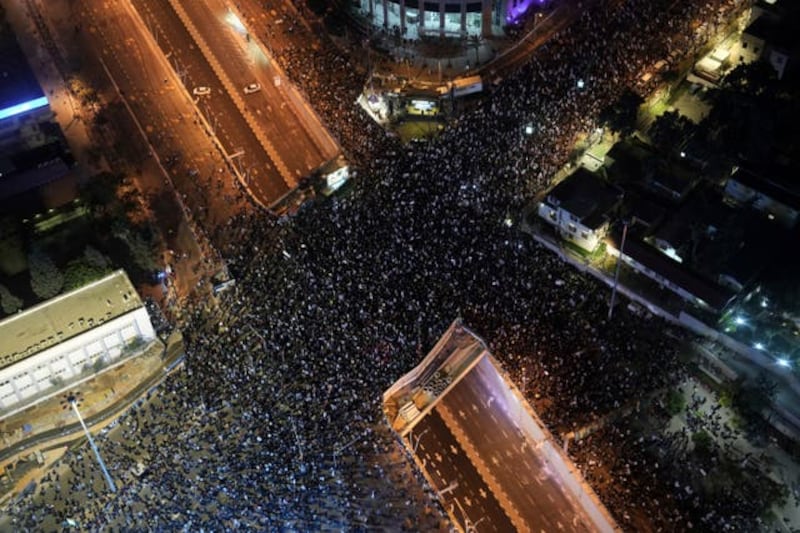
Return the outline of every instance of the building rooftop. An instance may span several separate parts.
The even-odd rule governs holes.
[[[3,111],[25,103],[35,101],[45,96],[26,59],[13,33],[7,29],[0,31],[0,119],[5,117]]]
[[[649,232],[659,224],[664,218],[667,211],[664,208],[632,189],[625,189],[625,207],[626,217],[630,219],[634,224],[638,224],[642,226],[645,232]]]
[[[36,149],[6,157],[0,156],[0,199],[10,198],[68,175],[71,170],[70,166],[75,162],[71,153],[63,151],[63,144],[57,141]],[[34,157],[40,157],[38,162]]]
[[[87,331],[100,324],[123,315],[142,306],[142,302],[126,274],[123,270],[118,270],[105,277],[74,290],[63,294],[0,321],[0,370],[19,361]]]
[[[702,277],[687,267],[668,257],[652,246],[642,241],[632,238],[625,241],[624,254],[640,264],[658,274],[702,301],[712,309],[718,312],[722,310],[736,294],[730,290]],[[605,241],[619,251],[621,239],[621,232],[617,229],[609,233]]]
[[[605,159],[605,164],[611,180],[615,183],[622,183],[630,181],[640,181],[643,171],[642,161],[649,159],[657,159],[658,155],[653,147],[635,139],[628,139],[630,140],[615,143],[606,154]]]
[[[548,194],[548,199],[553,203],[579,218],[582,224],[587,227],[593,229],[599,226],[605,219],[606,214],[617,205],[624,195],[622,190],[606,182],[599,176],[582,167],[581,167],[557,185]]]
[[[800,210],[800,187],[794,179],[792,174],[788,173],[786,169],[778,168],[770,170],[769,178],[759,175],[749,170],[740,167],[733,173],[729,179],[734,180],[744,185],[769,197],[774,201],[779,202],[795,210]]]
[[[786,50],[792,50],[797,48],[796,30],[784,19],[777,19],[767,16],[760,16],[747,27],[744,33],[763,40],[772,46]]]
[[[720,238],[725,238],[732,233],[731,229],[743,218],[738,211],[724,204],[721,197],[713,190],[706,188],[697,191],[689,197],[685,203],[672,212],[654,233],[654,237],[670,243],[677,249],[688,246],[695,240],[697,245]]]
[[[683,160],[669,160],[656,151],[654,147],[634,139],[618,142],[607,152],[605,161],[609,178],[614,183],[626,187],[633,185],[645,188],[674,203],[683,199],[695,186],[699,180],[697,173],[691,169],[687,161]]]

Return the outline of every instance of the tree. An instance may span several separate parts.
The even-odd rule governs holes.
[[[4,285],[0,285],[0,307],[2,307],[3,312],[7,314],[12,314],[22,308],[23,304],[23,300],[12,294]]]
[[[80,258],[69,262],[64,271],[64,290],[72,290],[78,288],[102,277],[107,273],[108,269],[99,267],[90,263],[84,258]]]
[[[107,365],[106,357],[104,356],[103,356],[96,359],[91,367],[94,373],[100,373]]]
[[[777,91],[779,87],[779,81],[777,78],[777,71],[773,68],[771,64],[765,61],[759,61],[750,63],[742,63],[728,73],[722,80],[721,85],[724,89],[746,94],[755,95],[759,95],[766,94],[770,96],[774,95]]]
[[[108,172],[101,172],[91,178],[85,186],[81,189],[81,194],[86,202],[96,214],[101,215],[112,213],[118,209],[119,203],[117,196],[117,192],[123,178],[123,174],[115,174]]]
[[[137,266],[146,271],[150,271],[156,269],[155,253],[153,244],[146,239],[140,231],[130,231],[123,237],[130,250],[132,259]]]
[[[60,292],[64,285],[64,280],[62,272],[58,269],[50,257],[44,251],[37,249],[33,249],[29,255],[29,268],[32,290],[37,296],[43,299],[48,299],[54,297]]]
[[[685,406],[686,402],[683,394],[676,390],[673,389],[668,392],[667,397],[666,408],[668,413],[673,416],[678,414],[682,412]]]
[[[87,264],[102,269],[107,269],[110,267],[108,258],[95,248],[88,244],[84,250],[83,256]]]
[[[632,134],[635,130],[637,121],[639,108],[644,102],[643,98],[628,88],[618,100],[601,111],[599,117],[600,122],[604,124],[613,131],[617,132],[625,136]]]
[[[705,455],[710,452],[713,440],[711,436],[706,430],[701,430],[694,433],[691,438],[694,444],[695,450],[698,454]]]
[[[667,111],[656,118],[649,130],[649,135],[654,145],[664,152],[674,152],[683,148],[694,133],[695,127],[691,120],[676,111]]]

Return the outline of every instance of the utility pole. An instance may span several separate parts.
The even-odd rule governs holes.
[[[90,445],[107,483],[112,493],[116,493],[117,490],[114,482],[110,475],[95,443],[82,417],[78,408],[78,399],[75,394],[71,394],[66,397],[66,403],[70,406],[77,417],[82,427]]]
[[[609,305],[608,319],[611,320],[615,303],[620,269],[628,228],[628,221],[623,221],[623,230],[620,248],[615,270],[615,274],[613,287]]]

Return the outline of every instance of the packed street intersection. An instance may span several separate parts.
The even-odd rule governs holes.
[[[489,341],[492,351],[514,376],[525,375],[525,388],[554,434],[574,429],[648,394],[678,384],[686,374],[665,324],[646,323],[622,310],[608,322],[606,288],[568,267],[506,222],[563,166],[579,133],[595,130],[598,112],[640,79],[643,70],[672,51],[692,48],[693,22],[723,20],[738,1],[681,2],[600,0],[478,105],[429,143],[402,146],[377,126],[354,104],[364,81],[335,47],[282,50],[285,71],[302,87],[351,160],[359,176],[349,194],[315,203],[292,218],[277,220],[262,214],[241,214],[212,234],[238,283],[214,305],[200,297],[188,303],[186,366],[97,441],[121,490],[109,495],[86,447],[70,453],[37,490],[9,504],[6,509],[15,530],[45,530],[73,519],[85,530],[235,530],[304,531],[447,530],[444,515],[381,418],[381,391],[420,360],[456,316]],[[678,498],[671,477],[678,473],[662,468],[645,474],[650,491],[619,490],[627,481],[622,474],[597,491],[623,529],[637,530],[646,516],[652,529],[756,530],[756,517],[736,510],[737,501]],[[533,136],[522,133],[529,122],[536,126]],[[628,451],[622,446],[613,451],[622,458]],[[310,31],[296,24],[295,33]]]

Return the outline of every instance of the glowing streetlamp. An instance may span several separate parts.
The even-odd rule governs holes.
[[[424,434],[428,432],[430,428],[426,428],[426,429],[422,431],[419,435],[416,436],[416,440],[413,445],[413,454],[415,454],[416,456],[417,449]],[[414,436],[410,433],[412,440]]]

